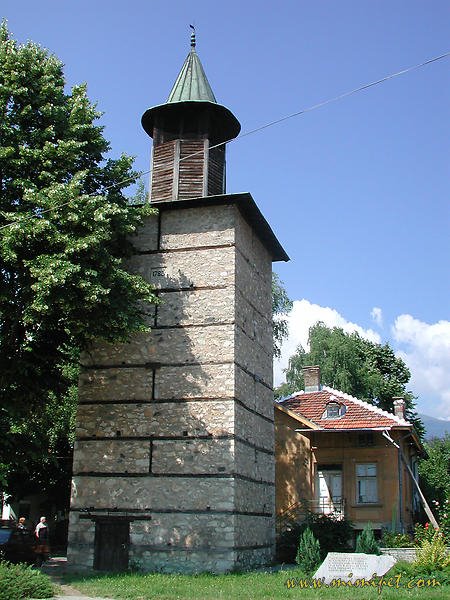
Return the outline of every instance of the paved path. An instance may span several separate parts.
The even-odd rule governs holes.
[[[110,599],[83,595],[80,591],[66,584],[62,583],[62,577],[66,571],[67,560],[66,557],[53,557],[46,562],[41,568],[41,571],[49,575],[53,582],[61,588],[61,593],[54,598],[57,600],[112,600]]]

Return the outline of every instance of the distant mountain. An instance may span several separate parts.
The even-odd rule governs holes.
[[[429,440],[434,437],[443,437],[446,433],[450,433],[450,421],[433,417],[423,414],[418,414],[423,423],[426,431],[425,436],[425,440]]]

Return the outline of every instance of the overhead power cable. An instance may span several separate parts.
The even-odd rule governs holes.
[[[408,73],[449,57],[450,51],[404,69],[388,75],[382,78],[360,86],[318,103],[272,121],[256,128],[240,134],[237,138],[233,138],[209,147],[209,150],[240,140],[245,137],[249,136],[286,121],[320,108],[365,90],[374,87],[394,78]],[[134,177],[130,177],[104,188],[103,192],[116,188],[135,181],[145,175],[150,173],[151,169],[149,170],[140,172]],[[72,200],[66,202],[40,212],[40,216],[57,209],[61,208],[70,204]],[[191,158],[203,152],[202,149],[179,159],[180,162]],[[11,226],[20,222],[16,220],[1,226],[0,230]],[[98,193],[86,194],[87,197],[100,195]],[[170,166],[171,163],[167,163],[160,166]],[[34,214],[24,218],[34,218]]]
[[[342,99],[380,84],[399,76],[418,69],[448,57],[450,56],[450,52],[446,52],[446,53],[423,62],[386,76],[378,80],[374,81],[340,94],[336,96],[318,103],[306,108],[275,120],[250,131],[241,134],[237,139],[256,133],[270,127],[306,113],[317,109]],[[230,142],[235,140],[229,140]]]

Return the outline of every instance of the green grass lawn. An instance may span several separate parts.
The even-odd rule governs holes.
[[[406,589],[408,579],[399,579],[399,588],[383,586],[380,594],[378,588],[350,588],[306,589],[299,586],[299,578],[303,579],[303,575],[296,570],[271,573],[249,573],[218,575],[205,574],[195,575],[133,574],[118,574],[87,576],[65,575],[65,582],[87,595],[113,598],[123,600],[148,600],[159,599],[164,600],[187,599],[195,600],[236,599],[268,600],[273,599],[323,599],[333,598],[340,599],[373,599],[377,598],[398,600],[426,598],[450,600],[450,586],[427,587],[425,581],[423,587],[416,587],[416,582],[412,583],[414,589]],[[391,584],[396,585],[397,580],[392,580]],[[286,585],[290,580],[291,586]]]

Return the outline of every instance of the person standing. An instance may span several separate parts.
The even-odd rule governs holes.
[[[40,520],[35,529],[35,534],[37,545],[35,550],[36,554],[36,566],[40,567],[49,557],[49,532],[45,516],[41,516]]]

